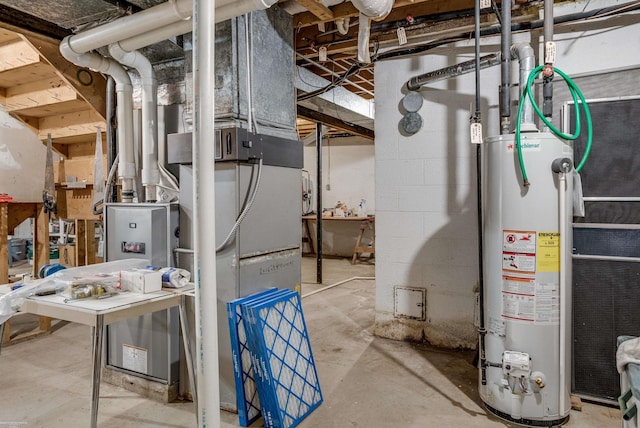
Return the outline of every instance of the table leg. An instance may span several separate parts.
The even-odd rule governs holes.
[[[4,336],[6,324],[6,322],[1,324],[0,325],[0,353],[1,353],[3,342],[4,344]]]
[[[186,312],[186,295],[181,295],[181,302],[179,306],[179,316],[182,333],[183,343],[188,373],[190,382],[193,401],[197,409],[197,388],[191,349],[190,342],[190,333],[188,328]]]
[[[97,422],[100,384],[102,359],[102,348],[104,328],[104,315],[97,315],[96,320],[96,325],[94,329],[93,342],[93,354],[92,377],[92,391],[91,414],[91,428],[97,428]]]

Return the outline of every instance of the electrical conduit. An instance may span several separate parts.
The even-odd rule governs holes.
[[[149,60],[138,51],[129,52],[122,49],[118,42],[109,46],[109,52],[114,59],[127,66],[136,69],[140,74],[142,82],[142,176],[142,184],[145,188],[145,202],[156,202],[156,188],[160,181],[158,165],[158,138],[157,115],[157,83],[152,65]]]

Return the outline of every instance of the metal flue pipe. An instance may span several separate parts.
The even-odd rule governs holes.
[[[472,72],[477,68],[475,58],[458,64],[429,72],[423,74],[412,78],[407,82],[407,88],[413,91],[418,90],[425,84],[434,82],[458,76]],[[500,53],[494,53],[479,58],[479,69],[485,68],[499,64],[501,56]]]
[[[545,57],[544,61],[546,66],[543,72],[544,77],[543,90],[543,115],[548,118],[551,118],[553,113],[553,63],[554,59],[550,57],[547,51],[549,50],[549,44],[553,42],[553,28],[554,24],[553,7],[553,0],[544,0],[544,35]]]
[[[510,130],[511,102],[511,96],[510,92],[511,80],[510,76],[511,70],[510,56],[511,38],[511,0],[502,1],[501,40],[501,74],[500,97],[501,134],[508,134]]]
[[[519,59],[519,88],[521,93],[524,91],[529,75],[535,67],[535,58],[533,49],[528,43],[517,43],[511,46],[511,59]],[[537,129],[534,122],[534,110],[529,100],[525,98],[524,102],[522,114],[521,131],[536,131]]]

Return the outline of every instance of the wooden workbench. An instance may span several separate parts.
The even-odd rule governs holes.
[[[35,223],[33,233],[33,241],[34,245],[33,256],[33,273],[35,278],[39,266],[49,262],[49,228],[48,230],[49,216],[44,211],[42,203],[0,202],[0,284],[4,284],[8,283],[9,272],[8,255],[9,257],[8,238],[9,234],[13,234],[14,229],[24,221],[29,218],[35,218]],[[30,337],[49,332],[51,328],[51,319],[41,315],[39,323],[39,331],[29,334]],[[8,320],[1,338],[2,343],[9,343],[11,339],[11,331]]]

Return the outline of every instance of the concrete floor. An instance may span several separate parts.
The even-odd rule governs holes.
[[[303,299],[305,314],[325,402],[300,424],[300,428],[401,427],[508,427],[513,426],[487,415],[477,395],[477,371],[472,364],[473,352],[456,352],[373,337],[375,281],[355,280]],[[90,333],[88,327],[54,320],[53,334],[3,348],[0,358],[0,427],[34,427],[61,428],[88,426],[90,407]],[[159,403],[102,382],[99,418],[99,427],[196,427],[193,403]],[[620,427],[620,412],[616,409],[584,403],[582,412],[573,411],[567,427],[582,428]],[[324,260],[324,284],[330,284],[356,276],[374,276],[374,266],[365,262],[352,267],[346,259]],[[315,283],[315,258],[303,258],[303,294],[319,288]],[[35,320],[29,315],[14,317],[14,324],[18,329],[31,327]],[[222,428],[237,427],[237,414],[222,412]],[[252,426],[263,426],[259,421]]]

